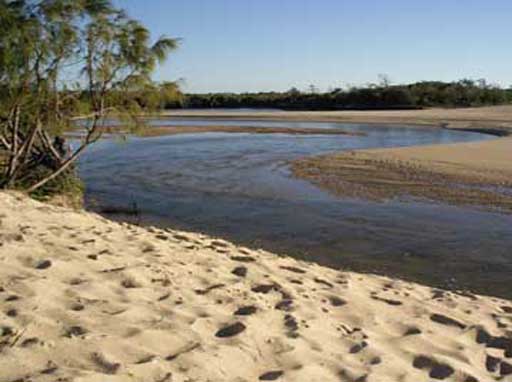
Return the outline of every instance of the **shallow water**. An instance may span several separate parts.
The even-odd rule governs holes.
[[[96,144],[80,161],[80,172],[87,186],[86,199],[90,208],[115,207],[129,209],[136,205],[142,221],[205,232],[255,247],[260,247],[328,265],[395,275],[440,286],[471,288],[482,293],[512,297],[512,290],[507,284],[512,274],[512,216],[438,204],[413,201],[395,201],[380,203],[336,198],[306,182],[290,177],[286,162],[300,157],[352,149],[470,141],[493,138],[479,134],[436,129],[304,122],[281,122],[165,119],[152,121],[154,125],[239,125],[277,127],[337,128],[363,133],[367,136],[287,135],[283,134],[261,135],[218,133],[191,134],[150,138],[129,138],[127,142],[103,141]]]

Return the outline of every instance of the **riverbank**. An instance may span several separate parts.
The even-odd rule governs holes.
[[[251,250],[205,235],[114,223],[93,214],[46,205],[16,194],[0,193],[1,238],[0,253],[0,308],[2,312],[0,340],[0,380],[62,381],[208,381],[313,381],[369,381],[397,380],[418,382],[434,379],[450,381],[489,381],[512,375],[512,302],[496,298],[438,290],[390,278],[339,271],[258,250]]]
[[[292,171],[295,176],[308,180],[321,187],[341,196],[383,201],[391,199],[402,199],[410,197],[438,201],[458,205],[470,205],[512,213],[512,138],[504,138],[495,140],[481,142],[385,149],[353,151],[301,159],[292,163]]]
[[[152,137],[172,135],[187,134],[212,133],[236,133],[259,134],[277,134],[300,135],[349,135],[351,136],[364,135],[363,133],[352,132],[337,128],[306,128],[284,127],[275,128],[269,127],[247,126],[229,126],[219,125],[197,126],[160,126],[148,125],[135,132],[134,135],[141,137]],[[122,127],[107,126],[103,128],[105,133],[118,133]]]
[[[264,112],[213,110],[171,110],[161,113],[165,116],[187,118],[206,118],[229,119],[261,120],[294,121],[337,122],[356,123],[406,125],[427,126],[434,126],[458,129],[465,129],[485,131],[496,134],[510,134],[512,130],[512,105],[454,109],[441,109],[437,108],[418,110],[388,110],[366,111],[278,111]]]
[[[378,150],[354,151],[306,158],[293,162],[292,171],[295,176],[309,181],[339,196],[381,201],[393,199],[419,198],[443,202],[455,205],[470,205],[495,210],[512,211],[512,139],[506,139],[489,142]],[[199,118],[251,120],[296,121],[319,121],[389,125],[426,126],[491,134],[497,136],[509,136],[512,131],[512,106],[502,106],[456,109],[394,110],[372,111],[340,111],[298,112],[284,111],[258,112],[215,110],[186,110],[165,112],[167,116],[190,119]]]

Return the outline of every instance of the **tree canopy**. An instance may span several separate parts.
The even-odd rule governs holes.
[[[158,64],[163,62],[171,51],[177,48],[179,40],[162,36],[153,43],[149,31],[139,22],[129,17],[122,9],[116,8],[110,0],[0,0],[0,147],[3,151],[1,163],[0,186],[5,187],[19,187],[33,192],[67,171],[83,150],[101,136],[101,121],[107,116],[135,116],[146,108],[159,106],[177,92],[176,86],[170,83],[156,87],[150,76]],[[77,114],[86,114],[85,133],[79,145],[70,153],[62,147],[62,140],[58,134],[72,125]],[[150,92],[159,96],[156,101],[142,95]],[[42,167],[45,171],[33,171]]]
[[[387,76],[381,76],[381,83],[360,87],[353,87],[346,89],[338,88],[322,93],[309,87],[307,91],[300,91],[295,87],[286,92],[232,93],[187,94],[184,102],[185,106],[191,108],[241,108],[246,107],[309,110],[379,109],[403,109],[433,107],[466,107],[504,104],[512,102],[512,90],[490,85],[484,80],[475,81],[466,79],[454,82],[426,81],[404,85],[391,85]]]

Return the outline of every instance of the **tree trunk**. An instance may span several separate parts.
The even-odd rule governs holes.
[[[90,143],[85,143],[77,149],[74,154],[63,162],[55,171],[32,186],[26,191],[31,192],[36,190],[55,178],[65,171],[74,162]]]
[[[15,159],[16,165],[12,172],[8,177],[6,182],[8,186],[12,186],[16,179],[18,173],[26,163],[27,159],[31,153],[34,143],[37,132],[41,129],[41,122],[42,121],[38,120],[30,132],[27,137],[25,137],[24,141],[19,149]]]
[[[19,143],[19,130],[20,108],[17,104],[14,111],[13,121],[11,121],[12,125],[12,133],[11,137],[12,141],[12,149],[10,154],[10,158],[7,171],[7,179],[5,185],[8,188],[12,186],[13,178],[13,174],[15,174],[18,165]]]

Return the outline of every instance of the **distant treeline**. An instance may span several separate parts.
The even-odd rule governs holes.
[[[308,91],[303,91],[293,88],[286,92],[230,93],[189,94],[184,96],[182,106],[186,108],[272,108],[302,110],[332,110],[355,109],[409,109],[429,107],[465,107],[495,105],[512,103],[512,89],[504,89],[497,86],[487,84],[484,80],[475,81],[466,79],[454,82],[427,81],[404,85],[390,85],[386,83],[346,89],[339,88],[323,93],[315,91],[314,86]],[[169,109],[176,107],[176,103],[167,105]]]

